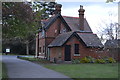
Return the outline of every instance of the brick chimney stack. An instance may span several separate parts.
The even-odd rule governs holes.
[[[54,13],[55,15],[59,13],[61,14],[61,9],[62,5],[60,4],[56,4],[55,7],[55,12]]]
[[[80,5],[80,9],[78,10],[79,14],[79,22],[80,30],[84,31],[84,14],[85,10],[84,10],[82,5]]]

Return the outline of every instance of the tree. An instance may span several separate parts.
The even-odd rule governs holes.
[[[54,10],[54,5],[57,3],[53,2],[48,3],[44,2],[34,2],[33,4],[33,8],[35,12],[35,14],[36,16],[40,16],[42,17],[37,17],[35,19],[38,24],[38,26],[42,26],[41,19],[46,19],[51,15],[53,14]],[[38,46],[37,51],[38,49],[37,53],[38,51],[37,55],[38,57],[39,51],[39,31],[37,35],[38,39],[38,43],[37,41]],[[41,28],[43,27],[39,27],[39,30],[43,29]]]
[[[6,39],[6,43],[7,41],[9,42],[11,40],[19,39],[20,41],[25,43],[28,51],[29,40],[31,40],[28,38],[35,34],[32,33],[36,30],[36,26],[35,28],[34,23],[30,23],[33,22],[33,13],[32,9],[28,3],[20,2],[6,2],[1,4],[4,6],[2,6],[2,10],[3,14],[2,12],[3,17],[2,15],[3,25],[3,38],[4,42]],[[27,54],[29,53],[27,50]]]
[[[37,13],[41,14],[41,19],[46,19],[50,16],[48,15],[52,15],[54,11],[54,4],[55,6],[56,2],[48,2],[50,3],[46,2],[34,2],[32,5],[32,7],[35,13]]]
[[[22,42],[26,44],[26,51],[28,55],[29,53],[29,43],[33,40],[35,39],[35,35],[37,30],[41,27],[41,19],[45,19],[49,17],[50,8],[52,7],[49,8],[48,3],[42,3],[38,4],[39,2],[32,4],[34,3],[22,2],[5,2],[1,4],[4,6],[2,6],[2,10],[3,14],[2,12],[3,17],[2,15],[3,25],[3,41],[5,42],[9,42],[11,40],[18,40],[18,39]],[[49,4],[51,4],[50,2]]]
[[[104,41],[109,40],[117,39],[119,30],[119,25],[120,27],[119,23],[114,21],[113,18],[113,16],[114,18],[113,13],[109,13],[109,19],[107,20],[103,20],[102,23],[98,24],[100,25],[97,31],[98,31],[98,35],[100,36],[102,42],[103,41],[104,43]]]
[[[117,1],[115,0],[107,0],[106,3]]]

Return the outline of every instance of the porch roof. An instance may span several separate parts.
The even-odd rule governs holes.
[[[81,33],[71,32],[66,32],[68,33],[61,34],[55,38],[55,41],[54,39],[52,43],[47,46],[50,47],[58,47],[63,45],[72,35],[77,37],[79,41],[83,42],[84,43],[86,47],[94,47],[99,48],[103,47],[103,45],[96,34],[88,33],[83,33],[85,32]]]
[[[48,45],[48,47],[58,47],[63,45],[73,33],[74,32],[69,32],[61,34],[54,39],[56,40],[53,40],[51,44]]]

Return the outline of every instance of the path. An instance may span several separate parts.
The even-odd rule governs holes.
[[[38,64],[33,63],[28,61],[17,59],[16,56],[12,56],[8,55],[6,57],[6,55],[1,58],[3,58],[3,62],[5,63],[8,70],[8,74],[9,78],[64,78],[68,80],[73,80],[68,77],[62,74],[49,69],[45,68],[42,66]]]

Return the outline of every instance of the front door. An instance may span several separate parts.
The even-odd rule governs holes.
[[[71,46],[69,45],[65,45],[65,61],[71,61]]]

